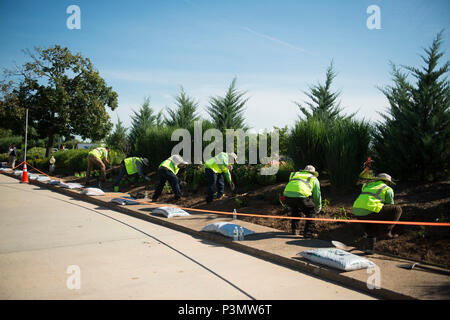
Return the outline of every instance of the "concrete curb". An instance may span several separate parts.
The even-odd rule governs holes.
[[[81,194],[72,190],[50,185],[34,180],[29,183],[44,188],[84,201],[94,204],[137,218],[175,230],[206,240],[221,244],[227,247],[277,264],[295,270],[307,273],[317,277],[370,295],[378,298],[392,300],[418,300],[417,298],[410,296],[384,288],[376,289],[369,289],[366,282],[355,279],[328,268],[310,264],[304,261],[285,257],[240,243],[232,241],[232,240],[222,236],[207,232],[202,232],[165,220],[112,203],[103,201],[94,197]],[[3,172],[7,176],[21,180],[20,176],[16,176],[12,174]]]

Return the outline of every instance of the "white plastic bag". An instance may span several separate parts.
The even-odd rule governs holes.
[[[116,203],[122,205],[136,205],[141,204],[138,202],[134,200],[136,199],[129,197],[124,197],[122,198],[113,198],[110,202]]]
[[[309,250],[301,252],[297,254],[311,261],[341,270],[345,271],[349,271],[374,267],[375,265],[373,262],[365,258],[359,256],[340,249],[334,248],[319,248],[317,249]]]
[[[212,223],[205,226],[202,230],[202,231],[219,233],[227,237],[233,238],[235,227],[237,227],[238,233],[241,227],[241,226],[237,224],[226,222],[215,222],[217,223]],[[254,231],[250,230],[246,228],[242,227],[243,229],[243,233],[244,237],[248,235],[254,234]]]
[[[82,194],[93,196],[104,196],[105,194],[101,189],[97,188],[86,188],[81,191]]]
[[[82,188],[84,187],[81,184],[77,183],[68,183],[60,182],[59,186],[63,188],[73,189]]]
[[[61,182],[62,181],[56,180],[50,180],[49,183],[51,185],[59,185]]]
[[[50,181],[52,179],[46,176],[39,176],[37,179],[37,181],[42,182]]]
[[[171,207],[157,207],[159,208],[152,209],[152,213],[155,214],[163,215],[168,218],[170,218],[180,216],[187,216],[191,215],[187,212],[179,208]]]

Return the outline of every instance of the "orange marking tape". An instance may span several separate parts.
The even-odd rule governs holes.
[[[139,203],[146,204],[159,207],[161,206],[177,208],[185,210],[202,212],[207,213],[212,213],[230,215],[235,215],[266,218],[283,219],[310,220],[317,221],[334,222],[357,223],[387,224],[411,225],[428,226],[439,226],[450,227],[450,223],[423,222],[396,221],[368,220],[345,220],[341,219],[321,218],[292,217],[283,216],[263,215],[254,214],[238,213],[228,212],[209,210],[190,208],[186,208],[168,204],[155,203],[143,201],[132,200]],[[119,197],[115,197],[124,200],[130,200],[130,199]]]
[[[238,213],[209,210],[191,208],[187,208],[174,205],[135,200],[134,201],[143,204],[159,207],[161,206],[177,208],[185,210],[226,215],[237,215],[244,216],[265,218],[299,220],[307,220],[318,221],[331,222],[354,223],[360,223],[383,224],[412,225],[421,226],[431,226],[450,227],[450,223],[428,222],[421,222],[399,221],[366,220],[351,220],[324,218],[291,217],[285,216],[263,215],[254,214]],[[62,181],[61,179],[55,178],[48,175],[35,168],[30,165],[30,167],[47,176],[54,179]],[[130,199],[119,197],[114,197],[125,200],[130,200]]]

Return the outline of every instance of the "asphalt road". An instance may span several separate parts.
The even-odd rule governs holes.
[[[271,300],[318,299],[374,299],[370,296],[328,282],[186,234],[141,220],[32,185],[22,184],[15,179],[0,174],[0,299],[133,299],[208,300],[235,300],[256,299]]]

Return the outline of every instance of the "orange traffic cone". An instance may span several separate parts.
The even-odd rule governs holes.
[[[22,174],[22,178],[21,183],[29,183],[27,169],[26,163],[24,163],[23,171]]]

